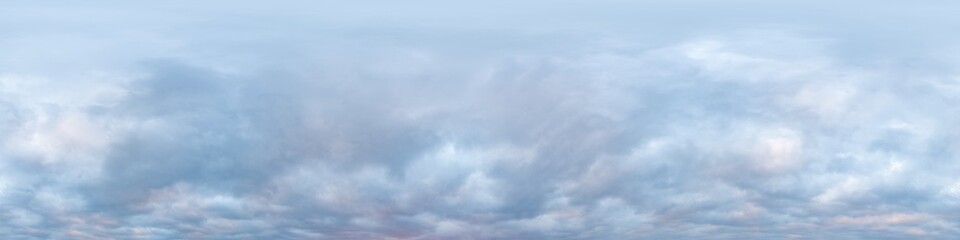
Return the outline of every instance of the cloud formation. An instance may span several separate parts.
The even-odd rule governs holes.
[[[762,4],[746,1],[722,5],[697,1],[672,4],[564,1],[555,5],[491,3],[467,5],[422,1],[417,4],[377,3],[344,5],[284,1],[268,6],[253,3],[180,5],[179,1],[149,5],[96,1],[87,7],[50,1],[51,6],[20,1],[1,13],[0,66],[0,219],[0,237],[18,239],[822,239],[948,239],[959,234],[960,158],[960,116],[955,34],[942,27],[958,23],[948,12],[957,4],[929,2],[906,6],[884,3],[863,8],[843,5],[813,20],[802,16],[826,3]],[[887,17],[921,16],[926,15],[893,25]]]

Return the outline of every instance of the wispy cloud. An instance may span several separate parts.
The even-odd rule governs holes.
[[[945,27],[958,21],[944,9],[956,9],[951,3],[843,5],[810,18],[811,10],[825,10],[825,3],[757,3],[745,0],[727,4],[686,1],[682,4],[629,3],[617,1],[506,4],[398,3],[342,4],[284,1],[268,6],[254,3],[138,4],[96,1],[91,5],[15,3],[1,13],[0,66],[0,219],[0,237],[30,239],[196,239],[692,239],[713,238],[948,239],[960,233],[955,213],[960,209],[960,164],[955,163],[960,145],[957,68],[955,35]],[[896,24],[889,18],[922,15]]]

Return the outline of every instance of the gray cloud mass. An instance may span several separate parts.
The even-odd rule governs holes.
[[[704,1],[596,1],[452,3],[436,1],[335,3],[282,0],[268,5],[246,1],[136,3],[101,0],[83,4],[60,1],[11,1],[0,9],[0,163],[0,239],[953,239],[960,235],[960,108],[960,83],[955,11],[960,5],[944,1],[906,3],[853,1],[848,3],[731,1],[723,4]]]

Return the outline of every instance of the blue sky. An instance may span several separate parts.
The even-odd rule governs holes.
[[[9,239],[952,239],[960,234],[960,50],[960,4],[947,1],[696,1],[425,1],[183,1],[10,1],[0,3],[0,220],[0,238]]]

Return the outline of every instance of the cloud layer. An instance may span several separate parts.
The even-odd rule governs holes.
[[[672,4],[564,1],[553,5],[492,3],[465,5],[424,1],[409,5],[371,2],[345,5],[282,1],[270,6],[247,3],[192,5],[180,2],[146,5],[100,1],[87,6],[53,2],[13,4],[0,15],[0,98],[0,219],[0,237],[16,239],[785,239],[949,239],[960,234],[960,127],[960,84],[955,33],[946,29],[960,21],[948,13],[960,5],[945,3],[842,5],[816,18],[807,16],[826,3],[784,3],[776,5],[744,1],[723,5],[694,1]]]

